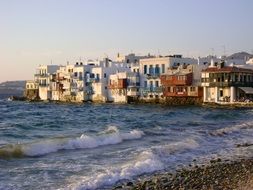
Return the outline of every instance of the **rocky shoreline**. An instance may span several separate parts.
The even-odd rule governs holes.
[[[230,160],[223,161],[220,159],[215,160],[211,160],[209,164],[200,166],[196,165],[189,165],[189,168],[182,169],[173,173],[168,173],[156,174],[146,179],[139,179],[133,182],[129,181],[122,184],[118,185],[113,188],[115,190],[123,189],[148,190],[253,190],[253,158],[250,159],[242,159],[234,161],[228,161]]]

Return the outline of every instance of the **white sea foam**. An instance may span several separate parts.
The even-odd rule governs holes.
[[[126,140],[140,139],[144,134],[142,131],[137,130],[133,130],[129,132],[125,133],[121,132],[115,127],[109,127],[103,134],[94,136],[83,134],[80,137],[72,139],[60,139],[48,140],[30,144],[22,145],[22,150],[24,154],[24,155],[31,156],[38,156],[43,155],[61,150],[76,149],[94,148],[96,147],[108,145],[121,143]]]
[[[243,129],[249,129],[253,128],[253,122],[247,122],[245,123],[240,124],[233,126],[227,127],[216,130],[215,131],[210,133],[211,135],[218,136],[223,136],[223,135],[238,131],[239,131]]]
[[[191,138],[189,138],[181,141],[173,142],[169,143],[165,145],[154,146],[153,148],[155,152],[161,156],[161,157],[166,156],[173,153],[183,151],[189,149],[193,149],[199,147],[199,145],[197,141]]]
[[[134,160],[130,161],[119,166],[109,167],[105,168],[104,171],[91,176],[84,176],[80,179],[76,179],[70,180],[71,182],[69,189],[81,190],[94,189],[106,186],[112,185],[121,180],[131,179],[135,176],[138,176],[145,173],[150,173],[164,169],[166,165],[164,161],[171,153],[187,149],[197,148],[200,145],[193,139],[188,138],[182,141],[170,143],[170,144],[158,146],[151,147],[151,149],[145,150],[140,153]]]
[[[115,184],[117,181],[125,179],[131,179],[132,177],[140,175],[146,173],[150,173],[155,171],[164,169],[164,165],[163,164],[159,159],[160,158],[151,152],[153,151],[144,151],[138,155],[136,159],[128,162],[118,167],[109,167],[104,170],[104,171],[92,176],[84,176],[80,181],[76,182],[75,181],[67,188],[72,189],[80,190],[95,189],[104,186],[111,185]]]

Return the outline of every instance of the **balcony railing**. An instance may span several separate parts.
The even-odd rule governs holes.
[[[49,77],[51,75],[47,73],[41,73],[43,74],[38,73],[33,76],[37,77],[41,77],[41,78],[45,77]]]
[[[40,87],[48,87],[50,85],[48,84],[39,84]]]
[[[139,87],[140,86],[140,82],[132,83],[133,82],[129,83],[128,82],[128,87]]]
[[[214,87],[228,87],[232,86],[239,87],[253,87],[253,82],[242,82],[238,81],[236,82],[202,82],[202,85],[205,86],[209,84],[209,86]]]
[[[155,93],[159,93],[163,92],[163,91],[162,87],[144,87],[146,88],[142,88],[141,90],[142,92],[153,93],[151,92]]]
[[[100,79],[98,78],[88,78],[87,80],[88,84],[89,82],[92,83],[96,83],[100,82]]]
[[[163,92],[164,96],[170,97],[177,96],[177,97],[188,96],[188,93],[186,92],[170,92],[167,91]]]
[[[160,74],[156,73],[157,74],[146,74],[146,78],[149,79],[156,79],[160,77]]]

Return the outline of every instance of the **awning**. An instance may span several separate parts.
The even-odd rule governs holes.
[[[239,89],[243,90],[245,93],[246,94],[253,94],[253,88],[251,87],[239,87]]]

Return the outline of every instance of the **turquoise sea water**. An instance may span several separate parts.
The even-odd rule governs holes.
[[[200,164],[215,158],[227,159],[247,156],[251,156],[252,151],[251,147],[238,146],[246,143],[253,144],[253,109],[219,109],[200,107],[172,107],[156,105],[125,105],[103,104],[65,104],[43,103],[13,102],[2,99],[0,103],[0,189],[107,189],[119,182],[129,179],[135,179],[143,175],[166,170],[171,171],[186,166],[194,160]]]

